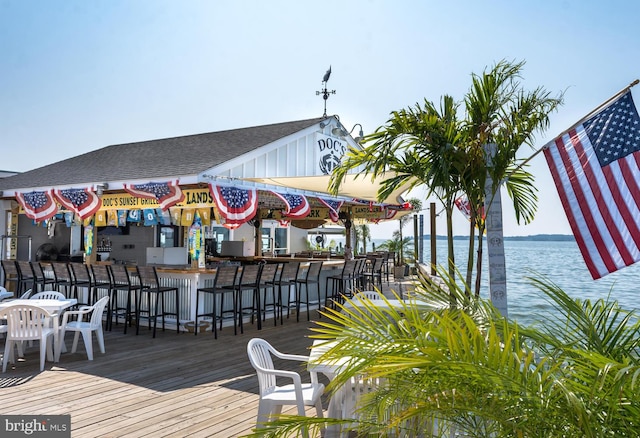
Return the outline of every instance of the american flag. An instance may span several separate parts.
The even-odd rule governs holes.
[[[72,188],[70,189],[54,189],[53,193],[55,197],[61,205],[77,214],[80,219],[83,220],[94,215],[99,210],[102,205],[101,199],[89,188],[77,188],[79,189]]]
[[[134,196],[139,197],[153,199],[157,200],[161,209],[164,211],[178,203],[183,201],[185,197],[177,182],[169,181],[171,182],[152,182],[141,184],[124,184],[124,190]]]
[[[630,92],[628,91],[609,105],[545,146],[544,153],[570,225],[588,269],[594,280],[640,260],[640,120]]]
[[[311,210],[310,205],[306,197],[302,195],[284,193],[280,193],[273,191],[271,192],[285,203],[286,207],[285,211],[283,211],[283,215],[290,218],[296,218],[298,219],[303,218],[309,215]]]
[[[51,190],[46,191],[36,191],[24,193],[16,193],[16,199],[23,209],[27,217],[37,222],[43,221],[52,217],[57,213],[58,207],[52,195]]]
[[[246,189],[228,186],[220,186],[209,184],[210,191],[215,201],[217,208],[221,216],[225,219],[224,226],[242,224],[253,218],[257,212],[258,206],[256,189]]]
[[[329,216],[333,222],[338,222],[339,216],[339,211],[344,202],[345,201],[340,201],[329,199],[317,198],[321,203],[329,208]]]

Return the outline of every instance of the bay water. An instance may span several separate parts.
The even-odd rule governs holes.
[[[545,295],[536,287],[532,285],[528,277],[543,278],[557,285],[573,298],[597,300],[602,298],[617,301],[623,309],[640,312],[640,263],[622,269],[597,280],[593,280],[588,271],[575,241],[557,241],[513,240],[505,239],[505,256],[507,276],[508,311],[509,318],[524,324],[543,322],[552,309]],[[468,251],[468,241],[464,239],[455,239],[454,244],[456,264],[463,276],[466,271]],[[445,239],[436,239],[436,259],[439,266],[446,266],[447,253]],[[488,263],[485,242],[484,253],[481,296],[488,299]],[[429,264],[431,259],[429,239],[425,239],[423,249],[423,263]],[[376,246],[385,241],[375,239]]]

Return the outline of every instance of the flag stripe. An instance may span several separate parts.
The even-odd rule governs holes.
[[[599,250],[611,272],[611,262],[614,270],[633,263],[620,231],[616,224],[621,224],[623,219],[607,183],[605,174],[595,160],[588,158],[595,156],[589,140],[582,132],[579,138],[577,132],[573,131],[571,138],[577,150],[583,150],[579,154],[581,165],[584,171],[591,195],[588,199],[590,210],[594,212],[597,220],[595,224],[603,240],[603,244],[598,246]],[[614,245],[617,251],[612,250]],[[598,211],[601,217],[597,217]]]
[[[595,224],[589,210],[584,211],[587,218],[582,214],[581,206],[586,204],[583,193],[576,176],[576,171],[569,156],[569,151],[575,156],[575,150],[570,146],[571,142],[558,138],[555,142],[555,147],[551,147],[544,152],[548,162],[567,217],[588,269],[594,279],[602,276],[602,272],[606,269],[598,251],[598,243],[593,240],[599,238],[599,232],[595,237],[591,229],[586,233],[581,232],[588,229],[588,224]],[[565,134],[564,138],[569,137]]]

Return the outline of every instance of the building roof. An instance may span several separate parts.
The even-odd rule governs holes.
[[[192,135],[109,146],[16,175],[0,179],[0,190],[13,190],[62,185],[83,184],[92,182],[168,178],[197,174],[318,123],[326,118],[318,118]]]

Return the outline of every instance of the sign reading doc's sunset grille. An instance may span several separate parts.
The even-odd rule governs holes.
[[[133,196],[127,193],[119,193],[117,194],[106,194],[102,195],[102,205],[101,210],[137,209],[159,208],[158,200]],[[184,201],[177,203],[175,207],[187,207],[191,208],[208,207],[215,206],[214,201],[208,188],[201,189],[187,189],[183,190],[185,197]]]

